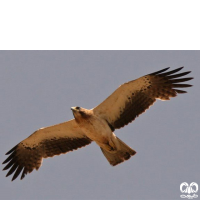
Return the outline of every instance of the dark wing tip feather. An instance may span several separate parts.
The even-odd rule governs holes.
[[[161,73],[169,69],[171,67],[166,67],[168,68],[165,68],[161,70],[148,74],[149,75],[156,75]]]
[[[167,76],[171,74],[173,74],[183,69],[184,67],[183,66],[178,68],[177,69],[166,72],[164,71],[167,71],[170,67],[165,68],[161,70],[148,74],[149,75],[156,75],[163,76]],[[185,72],[181,74],[179,75],[182,76],[190,73],[192,71],[187,71],[189,72]],[[177,77],[175,76],[179,77],[178,73],[177,75],[173,75],[174,77],[173,78]],[[166,73],[163,73],[164,72]]]
[[[14,177],[13,175],[12,181],[14,181],[19,175],[23,169],[24,167],[19,165],[16,171],[15,172]]]
[[[8,155],[14,151],[15,151],[18,145],[15,146],[4,155]]]
[[[27,169],[26,171],[25,167],[23,171],[20,179],[22,180],[26,175],[27,173]]]
[[[18,167],[18,163],[15,163],[11,168],[7,174],[6,177],[10,176],[17,168]]]
[[[181,88],[188,87],[192,87],[192,85],[188,84],[172,84],[173,88]]]
[[[161,74],[158,75],[160,76],[167,76],[171,74],[173,74],[179,71],[185,67],[180,67],[174,70],[169,71]]]
[[[192,72],[190,71],[186,71],[188,72],[185,72],[173,75],[167,77],[169,78],[169,79],[181,77],[186,75]]]
[[[192,77],[187,77],[189,78],[176,79],[174,79],[170,82],[175,83],[184,82],[194,79]]]
[[[187,91],[186,91],[175,89],[176,92],[180,94],[187,93]]]
[[[13,153],[9,155],[9,157],[1,164],[6,164],[8,162],[12,159],[13,159],[13,158],[15,154],[15,152],[13,152]]]

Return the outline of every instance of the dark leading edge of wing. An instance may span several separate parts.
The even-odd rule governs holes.
[[[190,80],[194,78],[191,77],[187,78],[178,78],[184,76],[190,73],[192,71],[182,72],[184,73],[174,74],[180,71],[184,67],[181,67],[171,71],[166,71],[170,68],[168,68],[149,74],[138,79],[134,81],[131,81],[124,86],[129,87],[129,84],[131,89],[131,84],[136,84],[140,82],[141,80],[145,79],[145,81],[144,85],[140,89],[132,91],[132,94],[128,97],[126,101],[125,106],[120,112],[120,113],[119,117],[114,120],[108,122],[115,128],[120,128],[126,125],[131,122],[137,117],[144,112],[158,99],[165,100],[169,100],[171,96],[172,97],[178,96],[177,95],[177,93],[187,93],[187,92],[181,89],[175,89],[178,88],[183,88],[190,87],[193,85],[187,84],[182,84],[182,82],[185,82]]]

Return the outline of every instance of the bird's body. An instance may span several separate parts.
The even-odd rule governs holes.
[[[77,112],[76,110],[76,106],[73,111],[74,113],[75,121],[76,121],[78,125],[87,137],[96,142],[100,143],[104,143],[107,141],[109,141],[112,136],[112,132],[107,123],[102,119],[95,115],[94,116],[93,110],[89,110],[82,108],[80,108]],[[79,114],[82,113],[84,114]]]
[[[157,99],[164,100],[168,100],[172,97],[175,97],[179,93],[186,93],[186,91],[180,90],[175,88],[181,88],[190,87],[191,85],[181,83],[193,79],[191,78],[178,78],[191,73],[189,72],[174,74],[184,68],[183,67],[166,72],[169,68],[164,69],[147,75],[132,81],[125,83],[112,93],[109,97],[96,107],[90,110],[79,107],[72,107],[74,119],[63,123],[48,127],[42,128],[36,131],[26,139],[22,141],[5,154],[10,156],[2,164],[8,163],[3,170],[9,169],[8,176],[14,173],[12,180],[16,179],[22,171],[21,179],[23,179],[27,173],[31,173],[34,169],[38,170],[41,165],[43,159],[78,149],[89,144],[93,141],[99,146],[110,164],[114,166],[128,159],[136,153],[134,150],[122,141],[114,134],[114,130],[121,128],[131,122],[137,117],[148,109]]]
[[[72,107],[72,110],[74,114],[75,120],[78,125],[84,134],[85,135],[91,140],[96,142],[98,146],[100,146],[102,149],[107,151],[111,153],[115,153],[119,150],[121,150],[120,146],[119,141],[115,134],[113,133],[111,128],[104,118],[103,119],[94,113],[93,110],[88,110],[84,108],[76,107]],[[117,163],[113,163],[113,165],[119,164]]]

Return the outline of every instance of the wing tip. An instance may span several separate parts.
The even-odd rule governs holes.
[[[187,91],[175,89],[176,93],[180,94],[184,94],[188,92]]]
[[[2,163],[2,164],[6,164],[6,160],[5,159]],[[3,170],[4,170],[4,169],[3,168]]]
[[[13,181],[17,178],[19,174],[15,175],[14,175],[11,180],[12,181]]]
[[[168,68],[165,68],[161,70],[148,74],[149,75],[156,75],[168,70],[169,68],[170,70],[170,67],[166,67]]]
[[[188,84],[172,84],[172,88],[181,88],[192,87],[194,85]]]
[[[149,75],[157,75],[166,76],[177,72],[183,69],[185,67],[183,66],[181,67],[180,67],[176,69],[171,71],[165,72],[166,71],[170,69],[170,67],[165,68],[161,70],[148,74]],[[189,73],[192,71],[187,72]],[[164,72],[166,73],[163,73]]]
[[[18,146],[18,144],[15,146],[6,153],[5,155],[8,155],[12,153]]]

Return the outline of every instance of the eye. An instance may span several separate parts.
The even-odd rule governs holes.
[[[76,107],[77,110],[80,110],[80,107]]]

